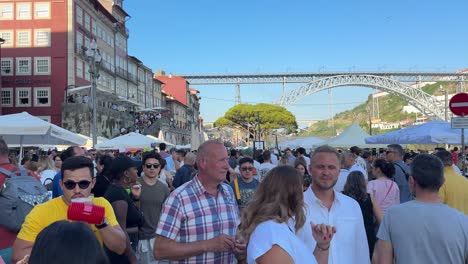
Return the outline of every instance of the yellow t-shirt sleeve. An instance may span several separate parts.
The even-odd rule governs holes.
[[[26,217],[24,222],[18,235],[17,238],[30,242],[34,242],[38,234],[45,228],[45,224],[42,220],[47,220],[48,218],[46,210],[41,210],[42,206],[35,206]]]
[[[107,219],[109,225],[111,226],[115,226],[119,225],[118,221],[117,221],[112,205],[104,198],[100,197],[98,198],[94,198],[93,201],[94,204],[101,206],[105,208],[105,216]]]

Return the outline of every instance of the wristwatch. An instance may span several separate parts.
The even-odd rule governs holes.
[[[108,221],[106,217],[104,217],[103,222],[100,224],[94,226],[98,229],[101,229],[107,227],[108,225]]]

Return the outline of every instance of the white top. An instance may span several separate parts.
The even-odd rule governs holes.
[[[49,178],[53,180],[55,176],[57,173],[57,171],[53,170],[45,170],[40,173],[40,179],[42,184],[44,184],[47,179]],[[53,181],[47,181],[46,184],[48,184],[52,182]]]
[[[278,165],[278,157],[274,154],[272,152],[271,157],[271,163],[274,165]]]
[[[356,163],[350,168],[349,167],[349,172],[355,171],[359,171],[363,173],[364,176],[366,181],[368,180],[367,170],[366,172],[361,166]]]
[[[355,159],[356,164],[357,164],[362,167],[366,172],[367,170],[367,164],[365,160],[360,156],[357,156]]]
[[[258,172],[257,170],[257,176],[259,173],[260,179],[260,181],[262,181],[268,172],[275,167],[277,166],[273,164],[268,162],[263,162],[265,163],[260,164],[260,168]]]
[[[293,231],[294,229],[294,221],[290,221],[290,223],[278,223],[273,220],[268,220],[258,225],[250,237],[247,249],[247,263],[251,264],[256,263],[256,259],[262,256],[275,245],[279,246],[288,253],[295,263],[301,264],[304,263],[308,263],[312,264],[317,263],[313,254],[313,248],[308,247],[297,237]]]
[[[316,197],[311,188],[308,188],[304,193],[304,202],[306,206],[306,223],[312,221],[316,224],[325,224],[335,226],[337,231],[332,240],[330,247],[328,264],[339,264],[343,263],[350,264],[370,264],[370,259],[367,238],[364,226],[363,218],[359,204],[353,199],[335,191],[335,199],[330,210],[322,204],[322,202]],[[311,228],[309,224],[305,224],[303,228],[297,234],[300,239],[306,244],[307,248],[315,248],[316,243],[312,235]]]
[[[333,187],[336,192],[342,192],[346,183],[349,173],[350,172],[346,169],[341,169],[339,174],[338,179],[334,187]]]

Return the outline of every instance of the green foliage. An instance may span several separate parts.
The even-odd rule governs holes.
[[[244,131],[255,129],[259,121],[262,132],[268,132],[274,129],[284,128],[290,132],[295,132],[297,128],[297,123],[294,115],[284,107],[271,104],[258,104],[254,105],[248,104],[238,104],[227,111],[224,116],[217,119],[214,124],[214,127],[231,127],[243,129]]]
[[[349,110],[339,113],[334,116],[334,131],[329,120],[320,121],[311,126],[308,130],[302,133],[301,136],[308,136],[327,137],[334,136],[344,128],[348,126],[353,122],[358,122],[363,129],[369,134],[369,115],[374,118],[378,118],[383,121],[388,122],[396,122],[407,119],[415,119],[417,115],[403,112],[403,107],[408,104],[402,97],[390,94],[389,95],[380,97],[374,101],[374,106],[370,95],[367,101]],[[426,85],[421,88],[425,93],[439,95],[444,94],[445,91],[440,89],[441,85],[443,89],[447,89],[448,93],[455,93],[458,84],[451,82],[435,82],[437,83]],[[373,136],[374,135],[388,132],[392,130],[382,130],[373,128],[372,131]],[[373,109],[379,109],[379,113],[373,113]]]

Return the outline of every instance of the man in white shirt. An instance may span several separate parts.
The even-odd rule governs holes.
[[[305,160],[308,168],[310,165],[310,158],[306,156],[306,152],[305,148],[301,147],[297,149],[298,158],[302,157],[302,158],[306,159]]]
[[[344,167],[350,172],[355,171],[359,171],[364,175],[366,182],[368,179],[367,171],[355,162],[355,160],[354,155],[350,152],[349,152],[346,151],[341,154],[344,155]]]
[[[345,156],[342,152],[340,155],[340,157],[341,169],[339,173],[338,179],[336,183],[333,188],[337,192],[342,192],[346,183],[349,173],[350,173],[348,169],[346,169],[344,165],[344,160]]]
[[[339,264],[343,263],[352,264],[370,264],[370,259],[368,245],[362,214],[359,204],[353,199],[340,193],[336,192],[333,188],[337,181],[341,166],[339,158],[339,153],[333,148],[329,146],[321,146],[315,150],[311,157],[311,165],[309,168],[313,183],[310,188],[304,192],[304,202],[307,208],[306,213],[306,223],[297,235],[311,250],[315,248],[316,242],[312,237],[309,223],[322,224],[322,223],[336,227],[337,233],[331,241],[328,264]]]
[[[356,146],[354,146],[350,148],[350,152],[351,152],[355,160],[356,164],[360,166],[366,171],[367,171],[367,164],[365,160],[361,157],[362,150],[358,147]]]
[[[277,167],[271,163],[271,153],[269,150],[265,150],[262,154],[264,162],[261,164],[260,165],[259,176],[260,174],[260,181],[264,180],[263,179],[272,168]]]

